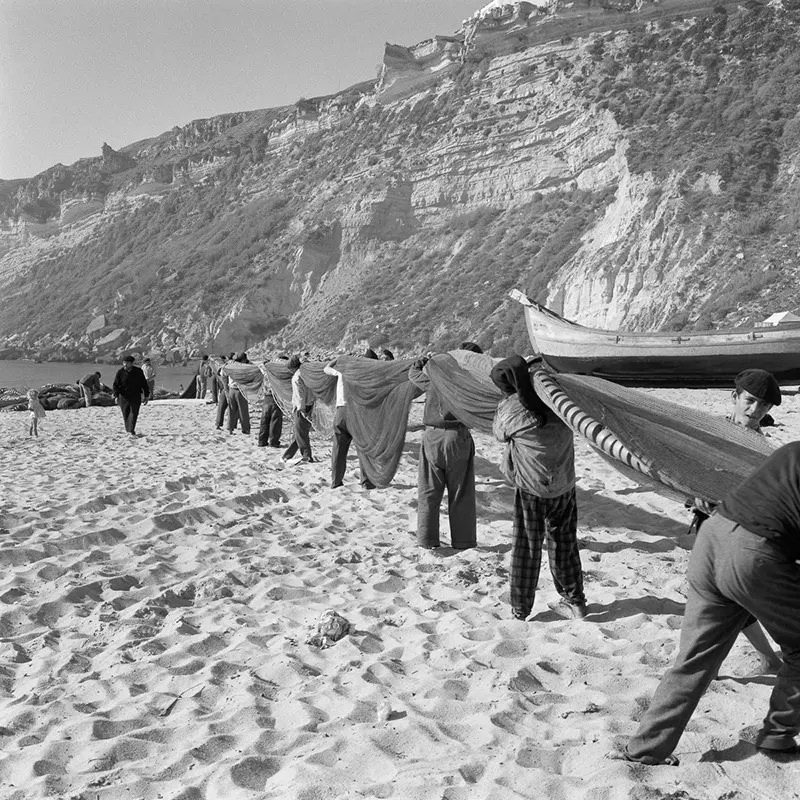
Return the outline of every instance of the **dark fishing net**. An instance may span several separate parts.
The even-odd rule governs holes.
[[[563,374],[554,375],[542,369],[535,373],[550,381],[536,380],[537,392],[564,421],[628,476],[657,487],[669,496],[683,500],[699,497],[715,503],[761,464],[774,448],[763,436],[723,419],[658,398],[652,395],[593,377]],[[432,357],[425,370],[447,408],[468,427],[491,433],[495,409],[502,396],[489,377],[492,366],[498,361],[485,355],[455,351]],[[553,392],[548,393],[547,385],[554,385],[563,402],[553,402]]]
[[[490,377],[491,369],[499,360],[485,354],[480,354],[469,351],[459,350],[432,356],[424,369],[441,398],[442,410],[449,411],[467,427],[491,433],[496,406],[503,396]]]
[[[408,360],[381,361],[347,356],[342,356],[335,360],[334,366],[342,375],[347,403],[347,424],[364,471],[371,482],[380,489],[388,486],[393,478],[402,455],[410,403],[420,392],[408,379],[408,370],[413,362]],[[320,435],[331,436],[335,406],[336,377],[324,373],[324,362],[307,362],[301,365],[301,376],[315,398],[312,420],[314,428]],[[286,362],[270,362],[263,367],[273,395],[285,414],[291,415],[291,373],[285,366]]]
[[[333,406],[336,378],[323,373],[324,364],[320,362],[304,362],[299,369],[303,381],[314,395],[314,404],[311,415],[312,429],[323,437],[328,437],[332,434],[333,416]],[[287,361],[265,362],[263,369],[267,382],[275,400],[288,421],[293,420],[292,395],[292,380],[293,374],[287,367]]]
[[[560,374],[552,377],[580,409],[611,431],[623,445],[643,459],[654,476],[686,499],[697,497],[716,502],[758,467],[774,449],[769,440],[757,433],[717,417],[661,399],[653,395],[589,376]]]
[[[335,362],[335,368],[342,374],[347,402],[347,423],[366,475],[379,488],[387,487],[393,478],[402,455],[410,406],[413,399],[422,392],[408,380],[408,372],[413,360],[380,361],[342,356]]]

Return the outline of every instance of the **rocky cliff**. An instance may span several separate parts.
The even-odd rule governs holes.
[[[526,346],[522,314],[506,293],[516,286],[583,323],[609,327],[677,329],[748,322],[800,304],[797,279],[800,143],[800,12],[797,0],[769,3],[595,0],[570,3],[490,3],[455,32],[409,46],[387,44],[379,76],[333,96],[301,100],[292,106],[218,116],[115,150],[104,143],[100,156],[52,168],[29,180],[0,181],[0,354],[33,354],[53,358],[114,358],[127,349],[180,359],[200,350],[225,351],[242,348],[351,347],[360,341],[407,351],[449,346],[463,338],[477,339],[498,353]]]

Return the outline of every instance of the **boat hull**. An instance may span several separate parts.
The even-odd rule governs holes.
[[[532,301],[522,302],[524,306],[525,318],[532,345],[548,366],[556,372],[589,375],[630,386],[669,387],[732,387],[735,376],[744,369],[757,368],[771,372],[781,384],[800,384],[800,326],[711,331],[696,333],[627,333],[587,328],[563,319]]]

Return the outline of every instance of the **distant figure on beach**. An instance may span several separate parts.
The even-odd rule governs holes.
[[[731,422],[762,434],[761,422],[772,408],[781,404],[781,392],[779,384],[772,374],[760,369],[747,369],[737,375],[734,382],[735,387],[731,395],[733,406],[727,418]],[[751,618],[746,624],[742,632],[758,653],[760,666],[763,671],[776,672],[782,663],[779,657],[773,650],[761,627],[755,618]],[[692,506],[693,520],[689,529],[689,533],[698,533],[703,524],[715,510],[716,506],[697,498]]]
[[[474,476],[474,444],[470,431],[448,410],[442,407],[442,400],[424,371],[429,356],[416,360],[409,370],[409,380],[427,393],[423,414],[424,429],[419,454],[418,479],[417,545],[431,550],[440,547],[440,507],[444,494],[447,489],[451,547],[458,549],[475,548],[477,527]],[[463,342],[459,348],[482,354],[482,349],[475,343]]]
[[[156,367],[152,364],[151,359],[148,357],[143,359],[142,366],[142,370],[149,387],[150,393],[150,398],[154,397],[155,382],[156,374]]]
[[[216,423],[216,429],[221,430],[223,426],[226,412],[229,406],[228,395],[228,389],[229,379],[224,370],[227,361],[234,360],[236,353],[230,353],[228,357],[221,356],[222,366],[218,369],[216,377],[219,390],[219,401],[217,406]]]
[[[274,396],[265,377],[264,382],[264,395],[262,403],[262,411],[259,428],[258,441],[258,446],[263,447],[267,446],[275,448],[281,447],[280,440],[283,424],[283,413]],[[285,355],[280,358],[285,359]]]
[[[46,415],[45,410],[42,405],[37,390],[29,390],[27,394],[28,400],[28,407],[30,421],[29,426],[29,436],[34,436],[38,437],[38,423],[40,419],[44,419]]]
[[[541,401],[532,385],[528,363],[518,354],[497,363],[491,370],[491,379],[505,396],[498,405],[494,420],[494,436],[507,446],[501,470],[515,488],[513,531],[510,578],[510,595],[513,617],[526,620],[533,608],[540,570],[543,545],[546,541],[551,574],[561,600],[553,610],[566,618],[583,619],[587,614],[583,585],[583,577],[577,538],[577,508],[575,486],[573,431]]]
[[[314,398],[313,394],[303,381],[300,370],[301,364],[299,355],[295,355],[290,358],[287,366],[292,373],[292,381],[293,440],[280,458],[285,462],[292,458],[299,450],[301,454],[301,463],[314,463],[318,460],[313,457],[310,441],[310,433],[312,425],[311,415],[313,410]]]
[[[352,440],[347,421],[347,401],[343,377],[336,367],[336,358],[325,364],[324,372],[336,378],[335,403],[335,412],[333,426],[333,447],[331,457],[331,488],[337,488],[342,486],[346,467],[348,451]],[[366,475],[363,466],[360,461],[360,482],[363,489],[375,489],[374,485]],[[378,357],[373,353],[374,359]],[[374,352],[370,350],[366,352]]]
[[[249,435],[250,431],[249,405],[247,399],[238,384],[227,369],[227,365],[222,368],[221,373],[227,376],[228,431],[231,435],[238,425],[240,423],[242,434]],[[238,352],[232,360],[236,363],[248,364],[250,363],[245,352]]]
[[[141,405],[147,403],[150,396],[150,390],[142,369],[134,365],[134,359],[131,355],[124,357],[122,368],[118,370],[115,377],[112,390],[114,399],[121,409],[126,431],[130,437],[137,437],[136,426]]]
[[[98,370],[85,376],[77,381],[83,394],[84,403],[87,408],[91,406],[94,393],[98,393],[102,391],[102,385],[100,381],[101,373]]]
[[[220,382],[219,373],[220,367],[214,367],[212,364],[212,375],[210,381],[212,397],[210,403],[217,405],[219,401],[220,387]],[[223,363],[226,359],[225,356],[219,356],[220,359]]]
[[[619,757],[649,765],[678,765],[673,752],[700,699],[712,681],[748,619],[755,617],[779,645],[784,657],[771,693],[768,712],[754,745],[766,753],[799,754],[795,737],[800,729],[800,564],[800,442],[792,442],[778,449],[744,481],[727,494],[712,517],[704,523],[691,553],[688,571],[689,588],[681,629],[679,650],[673,667],[664,675],[636,731]]]
[[[380,360],[389,361],[394,360],[394,356],[391,350],[385,349],[381,349]]]
[[[196,378],[197,382],[197,399],[205,399],[207,391],[209,378],[213,378],[213,370],[208,354],[203,354],[198,370]]]

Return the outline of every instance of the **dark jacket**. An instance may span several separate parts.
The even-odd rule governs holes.
[[[113,384],[113,393],[114,397],[121,396],[132,402],[141,401],[142,393],[146,399],[150,397],[150,391],[148,383],[141,368],[135,366],[128,372],[124,367],[119,369],[115,377]]]

